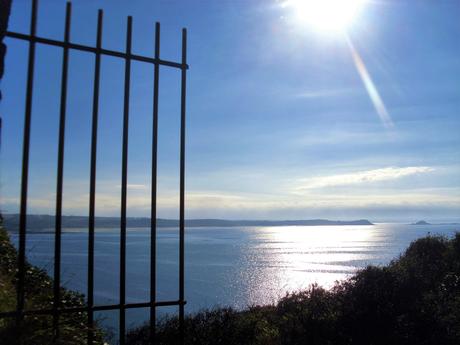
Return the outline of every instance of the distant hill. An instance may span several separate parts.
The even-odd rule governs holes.
[[[374,225],[366,219],[347,221],[335,221],[322,219],[304,220],[284,220],[280,221],[258,220],[233,220],[211,219],[186,219],[186,227],[222,227],[245,226],[316,226],[339,225]],[[55,217],[50,215],[28,215],[27,220],[27,226],[28,230],[44,231],[54,229]],[[88,224],[88,217],[84,216],[62,216],[62,228],[87,228]],[[95,217],[95,226],[98,228],[115,228],[120,226],[120,217]],[[19,227],[19,214],[4,214],[4,220],[5,228],[10,231],[17,231]],[[127,217],[127,227],[131,228],[150,227],[150,218],[138,217]],[[179,221],[172,219],[157,219],[157,227],[179,227]]]
[[[423,220],[419,220],[421,221],[416,221],[418,222],[411,224],[414,225],[431,225],[431,224]]]

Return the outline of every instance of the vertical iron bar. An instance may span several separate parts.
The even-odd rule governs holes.
[[[93,331],[94,315],[92,308],[94,305],[94,244],[95,222],[95,201],[96,179],[97,148],[98,126],[99,100],[100,73],[103,19],[103,10],[98,10],[97,34],[96,45],[97,51],[95,57],[94,80],[93,91],[92,126],[91,152],[90,175],[89,219],[88,230],[88,282],[87,291],[88,319],[87,323],[88,329],[88,344],[93,344],[94,335]]]
[[[187,54],[186,56],[187,44],[187,32],[185,28],[182,31],[182,58],[181,81],[181,122],[180,145],[180,230],[179,228],[180,234],[179,244],[180,248],[179,273],[179,299],[180,303],[179,308],[180,338],[182,345],[184,342],[184,307],[185,297],[184,290],[185,256],[184,250],[185,222],[185,149],[186,103],[186,73],[187,69],[186,62]]]
[[[119,329],[120,345],[125,345],[126,324],[125,319],[126,289],[126,215],[127,193],[127,179],[128,157],[128,141],[129,109],[130,85],[130,78],[131,60],[130,56],[131,52],[132,28],[132,17],[128,15],[127,22],[126,51],[127,56],[125,62],[124,98],[123,131],[122,160],[122,172],[121,195],[121,208],[120,231],[120,306]]]
[[[19,242],[18,265],[17,300],[17,317],[18,323],[22,320],[25,303],[24,289],[25,275],[25,261],[27,206],[28,182],[29,159],[30,143],[31,121],[34,71],[35,49],[35,42],[32,40],[29,42],[28,63],[28,70],[26,96],[24,129],[22,167],[21,191],[19,230]],[[37,16],[37,0],[32,0],[32,6],[30,28],[30,35],[32,39],[35,36],[36,32]]]
[[[150,341],[153,345],[155,341],[156,309],[154,304],[156,301],[156,237],[157,225],[156,221],[157,205],[157,158],[158,136],[158,105],[159,83],[159,64],[155,62],[154,71],[153,117],[152,144],[152,155],[151,190],[151,238],[150,283],[150,301],[152,305],[150,308]],[[155,26],[155,59],[160,59],[160,23],[157,22]]]
[[[57,343],[59,336],[59,326],[58,328],[59,318],[58,309],[60,306],[60,289],[61,257],[61,244],[62,222],[62,202],[63,180],[64,152],[66,113],[67,89],[69,49],[67,45],[69,43],[70,35],[71,13],[71,4],[69,1],[66,6],[64,41],[61,81],[60,112],[59,132],[58,151],[57,174],[56,201],[55,228],[54,276],[53,324],[54,340]]]

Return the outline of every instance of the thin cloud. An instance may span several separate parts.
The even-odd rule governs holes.
[[[354,89],[348,88],[347,89],[343,88],[342,89],[338,89],[318,90],[311,90],[300,93],[295,96],[298,98],[305,98],[310,99],[323,98],[340,96],[352,94],[352,93],[356,92]]]
[[[186,194],[186,207],[188,217],[195,217],[240,218],[244,216],[248,218],[273,218],[280,217],[289,218],[330,217],[335,218],[342,214],[349,216],[348,212],[353,212],[360,217],[366,217],[368,209],[373,211],[372,215],[378,215],[381,208],[383,215],[385,210],[416,210],[420,209],[435,210],[439,213],[451,214],[453,209],[458,213],[460,205],[460,196],[458,189],[448,190],[442,189],[418,190],[406,191],[402,194],[397,190],[387,190],[385,194],[369,193],[324,193],[319,190],[312,189],[303,194],[270,195],[255,193],[236,194],[219,191],[191,191]],[[96,215],[101,216],[119,216],[120,204],[120,197],[112,194],[98,193],[96,201]],[[174,218],[178,216],[178,195],[173,193],[158,196],[158,217]],[[89,195],[85,194],[74,195],[70,198],[64,200],[64,214],[87,215]],[[30,214],[54,214],[55,195],[51,194],[38,198],[29,198]],[[128,216],[148,216],[150,212],[150,198],[146,196],[130,197],[128,199]],[[2,210],[7,213],[18,213],[19,198],[3,198],[2,203]]]
[[[127,189],[130,190],[143,190],[147,189],[147,186],[143,184],[127,184]],[[121,189],[121,185],[116,185],[117,189]]]
[[[363,171],[345,174],[333,175],[309,178],[310,179],[302,179],[299,184],[295,189],[297,192],[310,189],[314,189],[328,187],[342,186],[376,182],[393,180],[417,174],[428,173],[434,171],[434,168],[428,167],[406,167],[402,168],[394,167],[385,168]]]

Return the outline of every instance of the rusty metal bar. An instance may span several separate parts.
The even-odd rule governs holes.
[[[101,305],[90,307],[86,306],[65,308],[59,308],[58,310],[59,314],[66,313],[86,312],[93,311],[98,311],[119,310],[121,306],[120,304],[114,304],[112,305]],[[125,304],[124,308],[127,309],[157,307],[173,306],[187,303],[176,300],[173,301],[159,301],[155,303],[146,302],[138,303],[133,303]],[[54,309],[34,309],[32,310],[27,310],[20,312],[17,311],[3,312],[0,313],[0,318],[17,316],[18,314],[25,315],[51,315],[54,313]]]
[[[119,326],[120,344],[124,344],[126,331],[126,309],[135,308],[150,308],[150,316],[151,344],[155,339],[156,307],[179,305],[180,338],[184,342],[185,268],[184,242],[185,230],[185,184],[186,72],[189,67],[186,60],[187,38],[186,28],[182,30],[182,58],[180,63],[160,59],[160,23],[155,24],[155,52],[153,58],[132,54],[132,17],[128,17],[127,26],[126,51],[120,52],[102,48],[102,32],[103,12],[99,9],[98,16],[96,48],[70,42],[71,4],[67,2],[65,24],[64,41],[59,41],[36,36],[38,0],[33,0],[29,34],[7,32],[6,37],[29,41],[28,64],[23,145],[19,232],[17,300],[16,311],[0,312],[0,317],[16,317],[19,324],[25,315],[53,315],[53,325],[54,341],[59,343],[59,318],[62,313],[77,313],[86,312],[88,316],[88,344],[93,344],[94,311],[120,310]],[[36,43],[63,48],[61,83],[56,192],[56,212],[55,225],[53,303],[52,308],[37,310],[25,310],[25,295],[26,261],[25,256],[27,228],[27,207],[30,142]],[[94,53],[95,59],[93,91],[90,170],[88,234],[88,272],[87,305],[68,308],[61,308],[61,286],[62,210],[66,119],[69,54],[71,49]],[[118,304],[94,306],[94,259],[97,150],[101,61],[103,55],[116,57],[125,59],[122,161],[120,240],[120,298]],[[126,243],[128,150],[130,85],[131,61],[138,61],[154,64],[152,158],[151,223],[151,258],[150,301],[141,303],[126,303]],[[161,65],[181,69],[180,173],[179,268],[179,299],[174,301],[156,301],[156,274],[157,186],[159,76]]]
[[[54,284],[53,288],[54,292],[53,305],[54,312],[53,317],[53,323],[54,341],[58,343],[59,335],[59,316],[58,309],[60,305],[60,299],[61,263],[61,246],[62,224],[62,203],[63,181],[64,157],[65,132],[66,120],[67,90],[68,71],[69,49],[64,46],[63,53],[63,57],[61,77],[60,117],[59,124],[58,156],[57,163],[57,176],[56,199],[55,232],[54,273]],[[71,19],[71,4],[69,1],[66,5],[65,27],[64,38],[64,43],[69,42],[70,37]]]
[[[69,42],[67,45],[69,49],[84,51],[94,53],[99,53],[105,55],[123,58],[130,58],[131,60],[149,63],[153,64],[157,64],[180,69],[187,68],[190,66],[183,66],[182,64],[166,60],[156,59],[149,57],[139,55],[135,54],[127,54],[122,52],[88,46],[83,45]],[[31,42],[45,44],[53,46],[63,47],[65,46],[64,42],[46,38],[29,35],[15,32],[8,31],[5,36],[9,37],[24,40]]]
[[[185,235],[185,145],[186,123],[186,73],[187,69],[183,68],[181,71],[181,114],[180,137],[180,201],[179,244],[179,301],[184,302],[185,300],[185,291],[184,287],[185,283],[185,256],[184,252],[185,248],[185,243],[184,239]],[[179,307],[180,337],[182,345],[184,342],[184,303],[181,303]],[[187,49],[187,32],[185,28],[182,31],[182,66],[186,66],[186,61],[187,57],[186,53]]]
[[[90,159],[90,185],[89,208],[88,239],[88,277],[87,288],[88,318],[87,322],[88,330],[88,344],[93,344],[94,335],[92,330],[94,323],[94,316],[92,308],[94,304],[94,251],[95,229],[95,204],[96,182],[97,154],[98,125],[99,105],[100,72],[101,60],[101,54],[99,50],[102,44],[103,11],[99,9],[98,14],[96,44],[97,51],[95,55],[95,65],[94,70],[93,93],[92,118],[91,158]]]
[[[19,230],[18,270],[17,293],[17,312],[18,324],[22,319],[22,313],[24,309],[25,303],[24,287],[25,283],[25,256],[26,238],[27,216],[28,175],[29,171],[30,139],[33,90],[35,55],[35,43],[32,39],[29,43],[28,62],[28,70],[26,92],[25,117],[24,126],[22,163],[21,194],[20,207]],[[37,19],[37,0],[32,0],[32,6],[30,28],[30,37],[34,37],[36,33]]]
[[[156,219],[157,217],[157,166],[158,134],[158,113],[159,77],[159,64],[155,64],[154,69],[153,109],[152,151],[151,187],[151,247],[150,270],[150,299],[151,303],[155,303],[156,299],[156,247],[157,225]],[[150,341],[153,345],[155,341],[156,309],[154,306],[150,308]],[[159,60],[160,50],[160,24],[157,22],[155,26],[155,59]]]
[[[128,153],[129,119],[130,78],[131,70],[131,59],[130,59],[132,43],[132,17],[128,15],[127,22],[126,45],[125,76],[124,85],[124,100],[123,123],[122,163],[121,199],[120,235],[120,305],[119,328],[119,344],[124,345],[125,341],[126,327],[126,315],[125,311],[126,295],[126,226],[127,192]]]

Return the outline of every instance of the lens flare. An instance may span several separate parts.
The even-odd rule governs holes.
[[[358,52],[355,48],[349,37],[347,35],[346,39],[352,55],[355,65],[360,76],[368,93],[375,108],[383,124],[387,128],[391,128],[395,126],[390,115],[366,67],[363,61]]]

